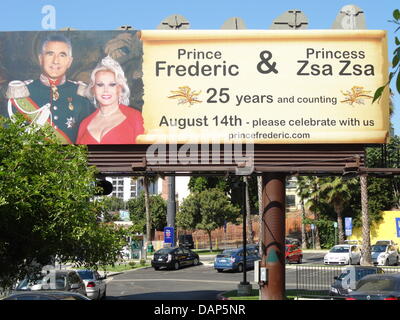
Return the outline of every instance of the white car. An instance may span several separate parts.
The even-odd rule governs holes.
[[[371,247],[371,255],[374,265],[387,265],[385,266],[394,265],[398,265],[399,261],[399,254],[395,246],[387,244],[385,244],[377,243]]]
[[[97,300],[104,299],[106,296],[106,282],[104,281],[107,277],[101,277],[99,273],[97,271],[87,270],[77,270],[77,272],[85,284],[87,297],[88,297],[93,300]]]
[[[324,257],[324,264],[342,264],[344,265],[359,264],[361,259],[361,254],[360,250],[358,246],[354,244],[345,244],[341,245],[335,245]]]

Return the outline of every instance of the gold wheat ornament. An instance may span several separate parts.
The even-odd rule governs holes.
[[[178,99],[178,104],[186,104],[193,105],[197,103],[201,103],[203,101],[199,100],[198,99],[199,94],[200,96],[201,91],[192,91],[190,87],[188,86],[180,86],[178,89],[180,90],[171,90],[171,93],[174,95],[168,96],[168,98],[173,99]]]
[[[353,105],[354,103],[359,104],[365,104],[363,99],[372,99],[373,97],[367,94],[371,92],[372,91],[368,91],[364,90],[364,87],[360,86],[352,86],[351,91],[347,90],[346,92],[341,91],[343,95],[344,95],[346,99],[340,102],[343,103],[349,103],[347,104]]]

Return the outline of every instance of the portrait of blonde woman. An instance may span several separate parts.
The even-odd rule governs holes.
[[[90,82],[86,90],[87,97],[92,100],[98,109],[81,122],[76,143],[89,145],[94,144],[135,144],[137,136],[144,133],[143,120],[141,113],[137,110],[128,106],[129,102],[130,92],[123,70],[117,61],[107,56],[98,64],[91,74]]]

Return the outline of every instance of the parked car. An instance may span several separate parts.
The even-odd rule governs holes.
[[[359,264],[361,259],[361,253],[358,245],[352,244],[343,244],[341,245],[335,245],[324,257],[324,264]]]
[[[384,273],[382,269],[378,267],[368,266],[348,266],[350,267],[345,267],[339,276],[334,277],[334,281],[330,288],[330,296],[342,296],[346,295],[356,289],[359,281],[366,276],[372,274],[379,274]]]
[[[181,246],[185,247],[189,249],[194,249],[194,243],[193,238],[191,234],[186,234],[182,235],[179,235],[178,239],[179,243],[179,246]]]
[[[235,249],[225,249],[222,253],[217,255],[214,261],[214,267],[218,272],[222,272],[224,270],[231,270],[235,271],[242,272],[244,267],[244,252],[243,247]],[[246,269],[250,269],[254,268],[254,262],[260,259],[259,251],[257,245],[249,245],[246,249]]]
[[[301,245],[300,240],[296,239],[297,238],[292,238],[286,237],[285,240],[285,244],[292,244],[300,246]]]
[[[400,300],[400,274],[396,273],[397,274],[383,274],[369,275],[360,280],[357,287],[354,291],[349,293],[346,300]]]
[[[389,244],[389,242],[383,241],[378,241],[377,243],[372,246],[371,247],[371,255],[374,265],[387,265],[385,266],[394,265],[398,265],[399,261],[399,254],[396,248],[393,244]]]
[[[92,300],[85,296],[79,293],[74,292],[58,291],[31,291],[27,292],[17,292],[10,295],[1,300]]]
[[[28,291],[51,290],[65,291],[72,292],[76,292],[86,296],[86,291],[85,284],[76,271],[72,270],[49,270],[49,271],[27,277],[18,283],[16,287],[15,291]]]
[[[103,299],[106,297],[106,290],[107,286],[105,281],[106,277],[107,276],[101,277],[100,275],[97,271],[87,270],[78,270],[77,272],[85,284],[86,288],[86,292],[88,297],[94,300],[98,300]]]
[[[169,269],[173,269],[177,270],[183,266],[192,265],[198,265],[200,262],[199,255],[191,250],[184,247],[177,247],[173,248],[163,248],[155,252],[153,258],[151,262],[152,267],[156,270],[158,270],[163,267],[165,267]]]
[[[296,244],[286,244],[285,247],[285,259],[286,263],[291,263],[295,262],[299,264],[303,262],[302,261],[303,256],[302,249]]]

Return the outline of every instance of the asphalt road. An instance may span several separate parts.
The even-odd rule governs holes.
[[[183,268],[179,270],[163,270],[156,271],[152,268],[146,268],[129,271],[110,277],[108,281],[107,290],[107,300],[216,300],[218,295],[223,292],[237,289],[238,284],[243,280],[243,273],[231,272],[228,271],[219,273],[214,270],[212,265],[213,257],[201,257],[202,264],[197,266]],[[291,265],[286,266],[286,289],[296,288],[295,267]],[[322,263],[323,253],[305,254],[304,263]],[[251,270],[247,272],[247,280],[255,290],[259,286],[254,283],[254,272]]]

